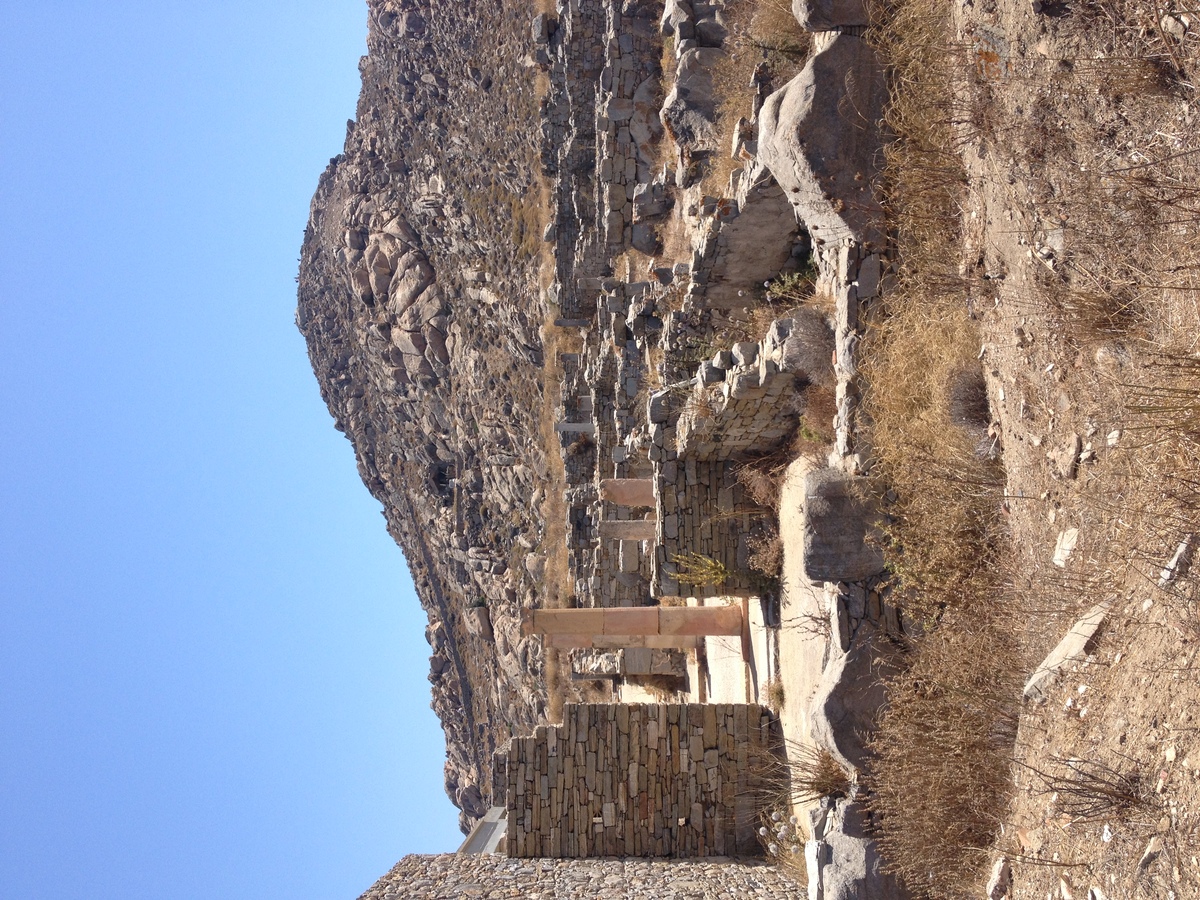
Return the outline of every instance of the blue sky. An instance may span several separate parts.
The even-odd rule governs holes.
[[[339,152],[358,91],[357,58],[365,52],[366,8],[362,0],[108,3],[1,0],[0,5],[0,842],[0,898],[354,898],[404,853],[452,851],[461,839],[442,787],[443,736],[429,705],[424,621],[399,550],[387,535],[379,508],[358,479],[350,446],[332,427],[293,322],[297,258],[310,197],[329,158]]]

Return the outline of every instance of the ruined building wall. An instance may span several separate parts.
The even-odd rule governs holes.
[[[539,726],[533,736],[512,738],[507,761],[508,854],[513,857],[587,858],[608,856],[661,857],[753,856],[760,853],[755,815],[762,788],[759,764],[771,748],[776,720],[770,712],[754,705],[712,704],[568,704],[561,725]]]

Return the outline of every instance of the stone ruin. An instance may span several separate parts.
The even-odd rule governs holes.
[[[563,355],[557,429],[566,477],[566,540],[576,608],[625,608],[659,604],[668,597],[753,593],[747,557],[759,514],[736,475],[747,461],[780,448],[794,430],[812,384],[834,391],[833,447],[826,465],[807,476],[805,546],[807,578],[826,584],[832,636],[816,708],[829,733],[814,734],[850,767],[862,764],[856,728],[864,720],[848,694],[874,689],[872,654],[903,631],[899,615],[878,598],[879,554],[864,539],[870,527],[854,486],[864,467],[853,438],[858,389],[855,352],[862,324],[890,276],[876,196],[886,84],[863,32],[866,3],[795,0],[796,18],[815,38],[805,70],[781,86],[763,64],[752,75],[753,115],[736,124],[732,146],[718,146],[713,71],[730,36],[720,0],[558,0],[556,11],[533,18],[531,62],[545,72],[550,88],[541,102],[540,165],[551,186],[553,218],[541,238],[553,256],[553,279],[546,293],[561,327],[579,331],[583,350]],[[563,722],[514,739],[493,765],[492,803],[506,798],[509,855],[527,859],[406,858],[365,897],[442,896],[491,879],[496,891],[582,889],[585,870],[606,879],[644,873],[648,890],[684,870],[616,860],[565,866],[544,859],[609,854],[754,854],[740,789],[749,775],[742,749],[761,744],[768,717],[755,707],[627,706],[571,706]],[[879,889],[878,857],[861,827],[861,806],[849,800],[823,810],[813,826],[810,897],[899,896],[893,885]],[[740,331],[773,278],[810,271],[830,311],[777,319],[760,340],[721,341]],[[621,646],[574,653],[573,664],[582,677],[622,677],[680,671],[678,649]],[[697,869],[714,889],[746,896],[787,896],[791,887],[752,865],[731,862],[726,869]],[[690,584],[678,561],[685,553],[708,557],[730,573],[724,585]],[[698,175],[721,153],[739,162],[720,196],[705,195]],[[683,221],[690,243],[671,263],[635,273],[632,259],[660,253]],[[666,37],[676,60],[675,80],[664,84],[662,61]],[[506,563],[464,550],[470,560],[499,574]],[[498,294],[467,278],[482,301],[501,309]],[[866,859],[864,871],[835,869],[834,857]],[[645,778],[669,760],[671,779]],[[641,896],[616,886],[598,896]],[[471,620],[479,634],[492,625]]]
[[[887,277],[873,184],[878,175],[879,121],[884,95],[882,74],[862,39],[840,27],[817,34],[815,52],[802,74],[774,91],[764,63],[753,74],[755,118],[738,122],[733,148],[716,147],[712,69],[727,37],[722,3],[671,1],[659,12],[654,4],[574,0],[534,19],[535,60],[548,73],[551,89],[542,106],[543,168],[553,187],[555,219],[544,234],[556,264],[549,296],[559,309],[558,325],[580,330],[583,352],[563,355],[559,431],[567,483],[567,541],[577,606],[631,606],[682,595],[747,594],[755,584],[748,570],[749,544],[761,515],[736,476],[747,460],[775,451],[795,431],[808,384],[822,383],[836,392],[834,471],[822,477],[827,495],[860,471],[851,436],[857,392],[854,356],[861,316]],[[717,345],[762,300],[764,283],[814,266],[817,293],[830,298],[832,316],[809,310],[775,322],[762,340]],[[614,271],[623,253],[660,251],[662,230],[685,215],[693,240],[683,259],[637,276]],[[730,152],[739,161],[723,197],[704,196],[696,184],[697,161]],[[689,584],[676,561],[688,553],[714,560],[729,574],[724,585]],[[852,547],[863,528],[838,528],[830,515],[825,559],[853,551],[878,566],[878,555]],[[664,85],[661,61],[666,36],[677,59],[676,80]],[[843,578],[817,563],[823,540],[814,538],[814,579]],[[862,9],[838,13],[857,28]],[[801,20],[822,23],[835,13],[825,10]],[[850,511],[842,502],[836,520]]]

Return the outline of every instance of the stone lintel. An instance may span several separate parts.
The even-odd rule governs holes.
[[[602,499],[622,506],[641,507],[651,507],[655,506],[654,487],[653,479],[623,478],[603,479],[600,483],[600,494]]]

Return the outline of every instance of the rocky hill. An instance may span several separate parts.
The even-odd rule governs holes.
[[[536,509],[546,474],[536,418],[542,389],[539,327],[545,316],[537,292],[538,136],[528,8],[515,0],[438,4],[370,0],[368,54],[360,60],[362,87],[355,120],[348,123],[344,151],[331,161],[317,188],[303,242],[297,317],[324,400],[355,451],[362,480],[383,506],[389,531],[404,550],[421,603],[429,615],[431,696],[447,737],[446,787],[464,826],[489,803],[491,752],[510,732],[536,723],[545,707],[539,646],[518,636],[518,603],[535,588],[521,560],[542,538]]]

